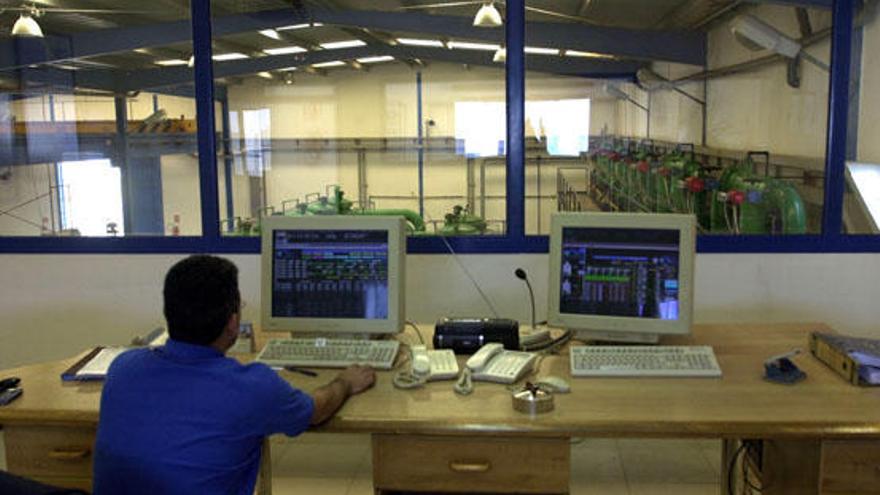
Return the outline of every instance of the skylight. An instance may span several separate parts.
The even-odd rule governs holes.
[[[426,39],[402,38],[397,38],[397,42],[404,45],[416,46],[433,47],[443,48],[443,44],[440,40]]]
[[[293,30],[303,29],[311,27],[319,27],[324,25],[318,22],[313,23],[308,23],[292,25],[284,26],[275,28],[276,31],[280,31]]]
[[[223,61],[227,61],[245,59],[249,58],[249,56],[245,54],[237,52],[233,52],[229,53],[219,54],[212,56],[213,60],[222,62]]]
[[[327,62],[312,64],[312,67],[317,68],[322,68],[335,67],[344,66],[346,62],[340,61],[331,61]]]
[[[394,60],[394,56],[389,56],[376,56],[372,57],[358,58],[357,61],[361,63],[376,63],[390,61]]]
[[[300,53],[307,52],[307,49],[297,46],[286,46],[288,47],[272,48],[268,48],[263,50],[264,53],[271,55],[282,55]]]
[[[495,51],[500,50],[501,46],[497,44],[491,44],[479,43],[456,41],[450,41],[448,44],[449,48],[456,49],[479,50],[491,51]]]
[[[263,30],[259,31],[260,34],[269,38],[277,40],[282,40],[281,36],[276,30],[272,29],[267,29]]]
[[[325,43],[321,43],[321,47],[328,50],[335,49],[343,49],[364,46],[367,44],[361,40],[347,40],[345,41],[331,42]]]
[[[163,66],[183,66],[188,64],[187,60],[177,59],[166,59],[164,60],[158,60],[154,62],[156,65]]]

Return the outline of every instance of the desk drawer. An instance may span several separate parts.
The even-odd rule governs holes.
[[[92,478],[93,447],[96,433],[95,428],[81,427],[41,426],[19,426],[12,425],[4,427],[8,470],[12,473],[32,477]]]
[[[376,488],[384,490],[511,493],[568,493],[570,454],[570,446],[567,438],[457,437],[449,436],[393,435],[373,435],[373,475]]]

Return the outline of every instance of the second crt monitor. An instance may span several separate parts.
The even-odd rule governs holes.
[[[261,320],[264,330],[335,334],[386,334],[401,332],[404,322],[404,291],[405,239],[404,220],[399,217],[345,216],[267,217],[262,224]]]
[[[690,215],[611,213],[561,213],[553,216],[550,237],[549,304],[548,318],[550,325],[576,330],[578,339],[654,343],[663,334],[689,334],[692,320],[695,237],[695,218]]]

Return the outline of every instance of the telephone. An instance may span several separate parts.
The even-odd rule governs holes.
[[[422,345],[416,345],[411,347],[412,353],[412,374],[416,377],[423,378],[427,381],[436,380],[455,379],[459,373],[459,366],[455,354],[451,349],[437,350],[427,350],[426,346]]]
[[[480,348],[466,363],[467,368],[472,371],[472,378],[475,380],[488,381],[500,383],[514,383],[531,370],[537,358],[537,354],[524,352],[504,350],[503,345],[499,343],[489,343]]]

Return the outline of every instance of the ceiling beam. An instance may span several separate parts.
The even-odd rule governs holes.
[[[800,7],[815,8],[829,10],[831,9],[833,0],[745,0],[750,3],[759,4],[771,4],[787,6]]]
[[[344,11],[317,10],[309,13],[299,9],[277,10],[215,17],[213,24],[213,34],[217,38],[227,35],[313,21],[357,28],[424,33],[428,36],[451,37],[503,43],[503,29],[474,28],[469,18],[405,12],[386,12],[362,10]],[[555,23],[529,22],[525,41],[530,45],[592,51],[626,57],[702,65],[705,59],[704,33],[635,30]],[[49,36],[41,40],[8,39],[0,43],[0,70],[7,70],[35,64],[59,61],[191,41],[190,21],[186,20],[143,26],[134,26],[77,33],[65,37]],[[22,51],[19,42],[40,42],[39,49]]]
[[[540,22],[528,22],[526,32],[526,45],[570,49],[603,53],[625,57],[703,65],[706,54],[705,33],[676,31],[648,31],[569,24]],[[362,10],[364,11],[313,11],[314,19],[325,23],[391,31],[401,31],[423,33],[427,36],[440,36],[469,39],[499,43],[504,43],[504,30],[473,27],[470,17],[432,15],[412,12],[387,12]]]

